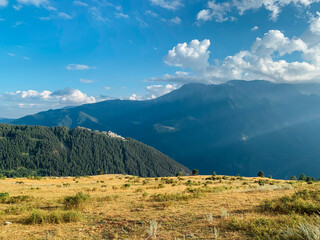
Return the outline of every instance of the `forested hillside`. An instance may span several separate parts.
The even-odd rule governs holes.
[[[181,171],[189,174],[189,170],[155,149],[135,140],[128,138],[124,139],[117,137],[110,137],[104,132],[92,131],[88,129],[78,128],[71,130],[65,127],[52,127],[52,128],[37,126],[16,126],[0,124],[0,173],[10,177],[17,176],[39,175],[42,176],[67,176],[90,175],[105,173],[113,173],[130,174],[140,176],[169,176]]]

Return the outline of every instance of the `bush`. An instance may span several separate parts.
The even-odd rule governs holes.
[[[11,204],[19,203],[33,200],[33,197],[31,196],[25,195],[21,195],[19,196],[15,196],[11,197],[8,199],[7,199],[6,203]]]
[[[200,170],[194,169],[193,168],[192,173],[193,176],[198,175],[199,171]]]
[[[298,226],[292,228],[288,228],[286,231],[285,230],[283,236],[284,234],[285,239],[290,240],[299,240],[297,239],[306,240],[313,240],[320,239],[320,223],[319,218],[318,220],[311,223],[306,222],[304,223],[299,223]]]
[[[32,212],[30,216],[25,219],[25,224],[58,224],[63,223],[76,222],[80,220],[81,216],[79,212],[75,211],[66,211],[62,212],[60,211],[55,211],[48,213],[47,213],[43,211],[37,210]]]
[[[261,211],[268,212],[274,212],[278,213],[287,214],[295,213],[304,215],[305,214],[311,215],[320,213],[320,191],[306,190],[301,191],[297,192],[291,196],[285,196],[279,199],[271,200],[265,200],[260,206]]]
[[[259,177],[264,177],[264,172],[263,171],[259,171],[257,175]]]
[[[84,194],[81,192],[80,192],[73,196],[69,196],[65,197],[63,203],[65,207],[65,209],[78,209],[82,208],[84,204],[90,197],[90,195],[88,194]]]
[[[0,202],[5,202],[9,197],[9,193],[7,192],[0,192]]]
[[[193,192],[192,194],[180,193],[170,194],[164,193],[166,194],[154,194],[150,196],[150,200],[153,201],[158,202],[175,201],[186,201],[190,199],[198,198],[200,196],[199,193],[200,192]]]
[[[126,184],[122,185],[121,189],[128,189],[132,186],[129,184]]]

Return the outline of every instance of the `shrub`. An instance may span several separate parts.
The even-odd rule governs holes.
[[[261,186],[265,185],[265,181],[261,180],[260,181],[259,179],[258,184]]]
[[[281,235],[281,228],[285,226],[285,224],[284,223],[280,223],[274,220],[266,218],[250,219],[240,219],[232,218],[232,219],[226,222],[226,229],[234,231],[243,231],[245,232],[254,239],[284,239],[280,237]]]
[[[306,181],[307,178],[305,174],[303,173],[302,173],[299,178],[300,181]]]
[[[263,171],[259,171],[257,175],[259,177],[264,177],[264,172]]]
[[[84,204],[90,197],[90,195],[88,194],[84,194],[81,192],[80,192],[73,196],[69,196],[65,197],[63,203],[66,209],[78,209],[82,208]]]
[[[284,196],[279,199],[271,200],[265,200],[260,206],[261,211],[269,212],[270,211],[285,214],[297,213],[298,214],[306,214],[310,215],[315,214],[319,214],[320,210],[320,191],[306,190],[301,191],[297,192],[291,196]]]
[[[297,239],[306,240],[311,240],[320,239],[320,222],[318,218],[318,221],[314,221],[313,223],[304,222],[306,223],[299,223],[298,226],[292,228],[288,228],[283,234],[285,239],[290,240],[299,240]]]
[[[153,201],[158,202],[175,201],[185,201],[191,199],[197,198],[200,196],[199,193],[200,192],[193,192],[192,194],[180,193],[170,194],[164,193],[166,194],[154,194],[150,196],[150,200]]]
[[[296,176],[292,176],[291,175],[290,180],[296,181],[294,180],[297,180]]]
[[[9,193],[7,192],[0,192],[0,202],[5,202],[9,197]]]
[[[129,184],[126,184],[122,185],[121,189],[128,189],[132,186]]]
[[[193,176],[198,175],[199,171],[200,170],[194,169],[193,168],[192,173]]]
[[[75,211],[62,211],[64,212],[58,211],[54,211],[49,213],[43,212],[45,211],[36,210],[31,213],[31,215],[26,218],[24,222],[26,224],[58,224],[63,223],[76,222],[80,220],[81,216],[79,212]]]
[[[18,196],[13,196],[9,198],[5,201],[6,203],[11,204],[19,203],[33,200],[33,197],[32,196],[24,195],[20,195]]]

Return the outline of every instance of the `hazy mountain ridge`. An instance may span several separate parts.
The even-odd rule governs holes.
[[[258,170],[263,169],[266,173],[278,177],[286,177],[304,172],[310,175],[318,176],[320,171],[320,152],[315,150],[320,143],[320,84],[315,83],[305,84],[276,84],[265,81],[254,81],[248,82],[235,80],[227,83],[218,85],[188,84],[175,91],[153,100],[139,101],[114,100],[85,105],[69,109],[53,110],[26,117],[13,121],[14,124],[19,124],[55,126],[67,126],[73,128],[79,125],[100,130],[110,130],[125,136],[132,137],[157,148],[190,168],[197,168],[204,173],[215,171],[225,174],[255,175]]]

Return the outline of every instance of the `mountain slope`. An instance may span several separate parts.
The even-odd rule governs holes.
[[[54,126],[67,126],[73,128],[79,125],[100,130],[110,130],[126,136],[130,136],[156,148],[190,168],[198,168],[200,172],[208,174],[214,171],[224,174],[234,175],[238,173],[242,175],[253,176],[260,170],[275,177],[287,177],[304,172],[309,175],[320,177],[320,153],[317,149],[320,143],[320,84],[275,84],[265,81],[231,81],[224,84],[216,85],[188,84],[179,89],[157,99],[146,101],[128,101],[114,100],[85,105],[69,109],[53,110],[22,118],[11,123],[22,124]]]
[[[0,172],[9,176],[20,175],[48,175],[61,176],[94,175],[100,172],[109,173],[118,173],[142,176],[171,176],[181,171],[189,174],[189,170],[155,149],[135,140],[129,138],[125,139],[105,132],[92,131],[84,128],[77,128],[73,130],[63,127],[54,127],[50,128],[37,126],[12,126],[0,124]]]

